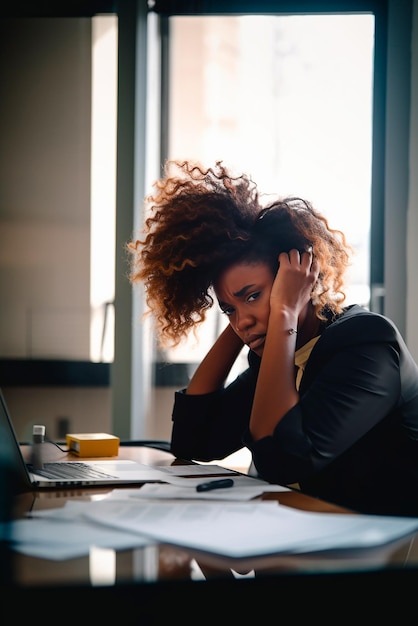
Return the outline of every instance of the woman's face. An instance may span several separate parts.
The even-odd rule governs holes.
[[[229,322],[241,340],[260,356],[263,351],[270,311],[270,294],[275,277],[269,265],[263,262],[250,264],[243,262],[230,266],[223,272],[214,286],[215,291],[221,310],[228,316]]]

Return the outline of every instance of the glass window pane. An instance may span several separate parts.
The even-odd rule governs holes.
[[[207,166],[220,159],[237,172],[244,171],[252,175],[262,193],[276,195],[298,195],[306,198],[328,217],[331,227],[343,229],[356,252],[350,278],[349,302],[369,303],[369,233],[370,227],[374,18],[372,14],[341,14],[335,15],[244,16],[191,16],[170,18],[169,117],[168,158],[197,159]],[[192,340],[170,353],[171,359],[178,361],[199,361],[225,321],[214,311],[202,329],[198,348]]]

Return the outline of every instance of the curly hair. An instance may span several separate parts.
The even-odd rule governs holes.
[[[350,262],[350,249],[342,231],[330,229],[326,218],[316,211],[309,202],[300,198],[288,198],[277,200],[267,206],[262,206],[256,183],[246,174],[235,176],[219,161],[209,169],[189,161],[168,161],[165,166],[164,176],[153,184],[155,192],[145,198],[146,218],[141,238],[134,239],[126,245],[130,258],[130,280],[132,284],[139,282],[144,283],[147,306],[155,318],[160,344],[177,345],[192,329],[205,320],[207,311],[213,304],[212,288],[218,276],[228,267],[240,261],[252,263],[260,261],[267,262],[275,273],[278,268],[278,254],[293,249],[305,250],[312,247],[321,267],[319,278],[312,292],[312,301],[319,319],[323,318],[325,308],[335,314],[340,313],[346,296],[343,289],[344,273]]]

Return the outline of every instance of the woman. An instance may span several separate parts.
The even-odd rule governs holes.
[[[171,162],[167,164],[165,176],[155,184],[155,193],[147,199],[149,213],[142,237],[129,243],[132,283],[144,282],[148,305],[155,317],[160,343],[175,345],[193,329],[197,327],[216,300],[229,322],[197,369],[187,388],[175,393],[171,447],[177,457],[205,461],[221,459],[246,445],[259,476],[267,481],[284,485],[298,484],[302,491],[360,512],[414,516],[418,515],[418,368],[393,322],[358,305],[345,306],[344,277],[352,253],[342,232],[331,229],[326,219],[306,201],[298,198],[277,199],[263,206],[255,183],[246,175],[234,177],[220,161],[209,170],[188,162]],[[225,383],[232,367],[244,346],[249,346],[248,368],[229,384]]]

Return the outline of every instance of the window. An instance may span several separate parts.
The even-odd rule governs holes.
[[[169,17],[169,36],[167,78],[169,87],[167,157],[199,159],[205,166],[221,159],[236,170],[250,172],[263,193],[277,195],[294,194],[304,196],[329,218],[330,225],[345,232],[356,253],[350,276],[349,302],[355,301],[368,306],[369,300],[372,146],[373,71],[374,47],[374,15],[364,14],[314,15],[179,16]],[[227,323],[213,307],[208,320],[201,328],[198,343],[191,339],[165,354],[163,359],[174,362],[199,362],[219,332],[221,324]]]

